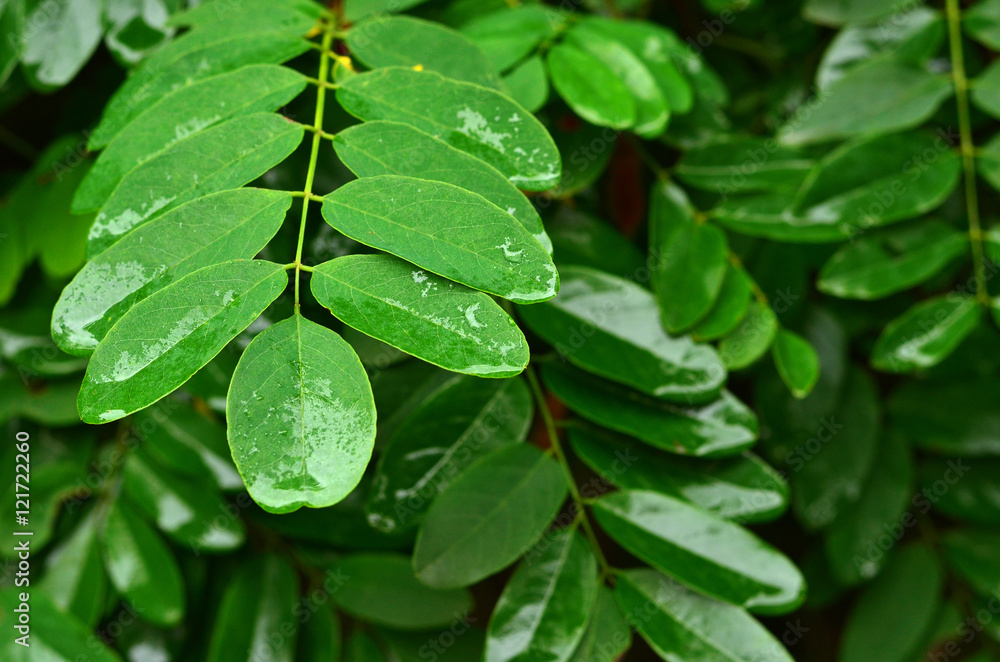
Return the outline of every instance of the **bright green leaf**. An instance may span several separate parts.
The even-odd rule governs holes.
[[[547,54],[546,63],[553,86],[570,107],[583,119],[593,124],[618,129],[626,129],[636,124],[637,112],[636,103],[629,90],[611,67],[596,56],[572,43],[561,43],[552,48]]]

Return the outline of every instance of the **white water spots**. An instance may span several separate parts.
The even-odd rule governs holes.
[[[506,259],[516,261],[518,261],[520,257],[523,253],[525,249],[514,251],[512,248],[514,241],[509,237],[505,237],[504,243],[494,247],[502,250]]]
[[[463,121],[463,125],[458,129],[461,133],[478,140],[497,150],[502,154],[506,152],[506,147],[502,142],[511,137],[511,133],[501,133],[493,130],[484,116],[471,108],[467,107],[458,112],[458,118]]]
[[[175,138],[174,141],[179,141],[208,127],[217,122],[222,118],[218,114],[204,119],[195,117],[174,127]]]
[[[422,270],[411,272],[414,283],[419,285],[423,284],[424,286],[421,293],[421,297],[426,298],[431,290],[437,291],[438,287],[438,284],[431,280],[429,276]]]
[[[64,292],[56,308],[53,320],[53,330],[74,346],[94,348],[101,338],[96,337],[88,328],[107,314],[111,317],[108,324],[117,320],[117,306],[123,302],[129,302],[133,293],[162,275],[167,268],[161,265],[151,270],[136,260],[110,263],[91,262]]]
[[[103,374],[94,377],[94,381],[99,383],[120,382],[130,378],[147,367],[188,336],[210,318],[208,310],[204,307],[199,306],[191,309],[180,319],[176,323],[166,336],[156,341],[139,347],[135,354],[128,349],[122,349],[115,364]]]
[[[508,122],[513,123],[517,123],[522,121],[522,119],[519,114],[515,112],[511,116],[508,120]]]
[[[174,200],[175,196],[158,198],[151,203],[142,205],[139,211],[130,208],[124,210],[112,219],[107,219],[105,212],[101,212],[95,220],[90,232],[90,237],[107,236],[119,236],[139,225],[158,211],[168,205]]]
[[[512,206],[507,208],[507,213],[511,215],[512,216],[516,216],[516,211],[517,211],[515,207]]]
[[[116,409],[107,411],[99,415],[99,420],[102,422],[107,422],[123,418],[126,414],[125,410]]]
[[[464,310],[464,315],[469,324],[474,328],[483,328],[485,325],[479,322],[475,317],[475,312],[479,309],[481,304],[477,302]]]

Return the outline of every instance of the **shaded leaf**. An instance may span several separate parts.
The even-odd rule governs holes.
[[[629,128],[635,124],[637,114],[636,103],[626,86],[611,67],[596,56],[572,43],[559,43],[547,53],[546,63],[553,86],[570,107],[583,119],[595,125],[621,129]]]
[[[778,336],[779,324],[776,315],[769,305],[754,299],[750,304],[746,314],[737,327],[719,343],[719,355],[727,368],[731,370],[739,370],[750,366],[764,355]]]
[[[599,586],[596,601],[586,630],[579,645],[571,657],[569,662],[614,662],[619,655],[631,647],[633,634],[616,601],[612,590],[604,586]]]
[[[887,325],[872,350],[872,365],[881,370],[900,373],[930,367],[939,363],[955,350],[960,343],[978,326],[980,319],[980,307],[972,297],[946,296],[927,300],[914,306]]]
[[[987,378],[935,382],[929,381],[907,382],[890,397],[888,407],[892,425],[902,431],[919,447],[930,452],[971,457],[1000,454],[1000,395]]]
[[[775,339],[772,349],[775,364],[779,374],[792,393],[799,398],[806,397],[815,385],[819,377],[820,368],[818,355],[809,342],[800,336],[784,329],[780,329]]]

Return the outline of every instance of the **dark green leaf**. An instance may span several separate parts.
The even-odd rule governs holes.
[[[964,30],[977,41],[991,48],[1000,48],[1000,2],[996,0],[980,0],[964,13]]]
[[[44,574],[38,587],[61,610],[76,617],[87,626],[93,627],[99,619],[105,603],[108,583],[97,542],[97,520],[92,511],[78,525],[72,534],[52,551],[46,560]]]
[[[905,513],[913,492],[913,463],[908,445],[897,435],[889,434],[880,439],[874,461],[874,469],[870,474],[856,505],[839,516],[826,531],[825,550],[832,572],[839,582],[846,585],[856,584],[872,579],[880,571],[887,560],[886,540],[895,541],[887,536],[914,525],[913,513]]]
[[[720,357],[727,368],[731,370],[739,370],[750,366],[762,357],[776,340],[779,329],[778,319],[769,305],[756,300],[750,303],[746,314],[737,327],[720,342],[718,349]]]
[[[520,308],[520,315],[531,329],[556,348],[562,357],[587,370],[661,398],[689,403],[710,401],[717,396],[725,380],[725,370],[716,354],[710,347],[696,344],[687,337],[674,338],[663,332],[653,294],[633,283],[589,268],[574,266],[562,269],[562,294],[545,305]]]
[[[574,450],[583,461],[605,481],[626,490],[651,490],[686,501],[720,517],[748,524],[770,521],[781,515],[787,508],[789,495],[788,485],[778,473],[757,456],[748,453],[735,458],[713,461],[682,458],[657,452],[637,442],[623,438],[599,437],[595,434],[579,430],[571,430],[570,439]]]
[[[276,556],[255,556],[240,568],[227,587],[217,614],[207,658],[207,662],[253,662],[259,653],[265,654],[268,662],[294,662],[296,635],[300,620],[297,602],[297,579],[293,570],[285,561]]]
[[[902,373],[930,367],[939,363],[955,350],[960,343],[978,326],[980,319],[980,306],[973,298],[954,295],[948,295],[927,300],[912,307],[905,313],[888,324],[872,350],[872,366],[890,372]]]
[[[667,495],[643,490],[617,492],[601,499],[594,506],[595,517],[606,532],[632,554],[701,593],[764,614],[786,613],[798,607],[805,598],[805,581],[793,563],[778,551],[743,528]]]
[[[830,141],[870,133],[888,133],[914,128],[927,120],[952,93],[951,80],[916,66],[889,61],[874,61],[857,67],[829,86],[820,99],[807,104],[791,118],[779,134],[781,141],[789,145],[803,145]]]
[[[592,268],[622,277],[642,273],[646,266],[645,259],[635,245],[620,234],[608,223],[588,213],[565,206],[560,206],[554,215],[546,219],[546,227],[555,247],[554,257],[557,265],[578,265]]]
[[[337,91],[337,99],[346,110],[364,120],[390,120],[409,124],[485,161],[496,168],[518,187],[527,190],[546,190],[558,184],[561,168],[559,153],[547,131],[533,116],[507,97],[491,89],[445,78],[433,72],[394,67],[389,67],[346,79]]]
[[[531,553],[518,568],[507,584],[493,612],[488,628],[484,662],[529,662],[540,659],[568,660],[582,639],[596,599],[598,589],[597,562],[587,542],[573,527],[553,533],[546,542],[546,548]]]
[[[967,237],[940,221],[928,221],[873,235],[865,236],[839,250],[821,269],[816,286],[824,292],[843,298],[869,300],[882,298],[925,282],[967,249]]]
[[[775,339],[772,349],[775,364],[779,374],[795,397],[804,398],[811,392],[819,377],[820,368],[818,355],[809,342],[800,336],[784,329],[780,329]]]
[[[228,551],[239,547],[244,542],[245,534],[242,520],[232,516],[219,492],[204,484],[186,480],[177,476],[158,464],[141,449],[131,453],[125,463],[124,473],[124,488],[130,500],[163,531],[179,543],[198,551]]]
[[[314,606],[310,605],[311,610],[308,615],[308,620],[300,626],[296,648],[295,662],[341,662],[342,633],[340,621],[336,614],[324,604]]]
[[[333,596],[340,609],[355,618],[396,629],[417,630],[444,627],[466,614],[472,608],[472,599],[468,592],[460,589],[434,590],[417,581],[410,560],[404,556],[392,554],[366,554],[349,556],[338,561],[336,566],[346,579]]]
[[[184,277],[133,306],[112,328],[96,350],[90,362],[79,396],[80,416],[87,423],[104,423],[116,420],[150,405],[179,387],[224,348],[226,344],[251,324],[281,293],[287,285],[287,275],[281,265],[255,260],[234,260],[201,269]]]
[[[553,86],[570,107],[583,119],[595,125],[621,129],[632,127],[636,123],[637,113],[636,103],[629,90],[612,68],[596,56],[571,43],[560,43],[548,52],[546,63]]]
[[[268,512],[289,512],[304,506],[318,508],[332,505],[343,499],[357,486],[370,459],[374,444],[376,415],[372,391],[363,367],[349,345],[332,331],[296,314],[291,318],[277,323],[258,335],[244,353],[234,375],[227,404],[228,435],[234,459],[253,499]]]
[[[958,530],[946,535],[943,544],[946,558],[951,568],[967,581],[974,591],[983,596],[996,597],[1000,591],[1000,565],[996,553],[1000,540],[1000,535],[993,531],[971,530]]]
[[[537,541],[552,520],[567,494],[564,475],[556,462],[531,445],[517,444],[499,450],[481,460],[449,485],[431,506],[418,536],[413,559],[418,579],[435,588],[452,588],[470,585],[508,566]]]
[[[848,23],[860,23],[869,22],[895,12],[904,5],[898,0],[807,0],[803,11],[806,18],[812,21],[827,25],[838,26]]]
[[[78,356],[90,355],[115,323],[133,306],[175,281],[204,267],[235,259],[250,259],[260,252],[277,232],[292,201],[287,193],[249,188],[219,193],[192,201],[140,227],[88,262],[63,291],[52,315],[52,336],[63,350]]]
[[[179,568],[170,550],[147,523],[126,504],[119,500],[111,507],[102,534],[102,542],[106,568],[112,583],[118,591],[148,622],[168,628],[179,623],[184,613],[184,589]]]
[[[209,194],[240,187],[255,179],[286,158],[300,144],[304,132],[302,127],[279,115],[267,113],[257,113],[233,119],[205,130],[173,144],[153,158],[129,171],[123,178],[97,216],[88,237],[88,255],[92,257],[107,249],[129,231],[184,203]]]
[[[734,332],[749,310],[752,293],[750,278],[742,268],[729,264],[724,279],[714,305],[707,315],[691,330],[691,336],[697,341],[706,341],[719,339]]]
[[[633,616],[634,626],[651,647],[665,660],[676,657],[677,651],[683,651],[683,662],[791,662],[792,658],[776,639],[743,609],[707,598],[692,592],[668,578],[650,570],[631,570],[620,574],[616,586],[616,596],[623,612]]]
[[[689,185],[725,196],[746,192],[793,190],[798,187],[815,163],[796,149],[779,144],[775,141],[756,138],[735,138],[724,142],[711,144],[685,152],[676,169],[677,176]]]
[[[882,574],[858,599],[847,621],[839,656],[840,662],[853,662],[864,659],[883,660],[887,662],[906,662],[916,659],[922,651],[920,647],[932,627],[940,605],[943,573],[935,554],[930,548],[918,544],[901,549]]]
[[[353,56],[372,69],[394,66],[420,67],[440,74],[448,78],[494,88],[500,88],[499,78],[496,71],[481,50],[460,33],[438,24],[407,16],[394,16],[376,15],[353,27],[348,33],[346,43]]]
[[[501,447],[523,441],[530,427],[533,415],[532,400],[525,382],[519,379],[499,380],[484,380],[463,376],[451,376],[428,395],[403,421],[380,458],[367,508],[370,521],[381,530],[392,531],[418,522],[440,492],[477,460]]]
[[[331,226],[360,242],[391,253],[437,274],[477,289],[521,303],[532,303],[552,298],[559,289],[559,276],[545,248],[511,215],[479,195],[449,184],[392,175],[355,180],[323,198],[322,214]]]
[[[634,436],[652,446],[676,454],[703,457],[717,457],[737,454],[753,445],[757,437],[757,421],[754,413],[727,391],[711,404],[696,406],[680,406],[652,398],[589,375],[570,367],[551,364],[543,367],[544,380],[552,392],[570,408],[585,418],[608,428]]]
[[[928,382],[909,382],[894,393],[889,402],[889,410],[892,424],[911,438],[917,446],[932,452],[952,455],[969,456],[1000,455],[1000,394],[989,379],[964,379],[956,381]]]
[[[1000,469],[1000,458],[980,458],[974,464],[962,458],[928,458],[920,467],[919,475],[922,488],[921,493],[938,511],[958,520],[990,526],[1000,525],[1000,488],[995,479]],[[930,501],[930,494],[935,498]]]
[[[612,37],[608,37],[599,25],[584,21],[570,28],[566,34],[567,43],[573,44],[597,58],[612,71],[616,78],[623,83],[635,106],[635,118],[632,127],[635,133],[646,138],[655,138],[664,132],[670,116],[669,107],[662,91],[641,57]]]
[[[633,634],[616,601],[612,590],[604,586],[599,586],[596,601],[586,630],[580,643],[569,662],[614,662],[619,655],[631,647]]]

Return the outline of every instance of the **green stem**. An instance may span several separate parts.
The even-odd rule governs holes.
[[[325,103],[327,88],[326,84],[329,73],[330,61],[330,48],[334,38],[335,30],[335,24],[331,21],[326,26],[323,36],[318,78],[317,97],[314,123],[312,127],[313,137],[309,162],[303,194],[302,211],[294,265],[295,271],[294,299],[296,312],[300,311],[300,275],[303,270],[302,257],[309,206],[314,197],[312,190],[321,142],[324,136],[323,126]]]
[[[549,408],[542,388],[533,368],[529,366],[525,372],[531,389],[540,411],[553,454],[563,471],[566,478],[571,497],[577,510],[577,519],[591,547],[600,567],[602,577],[611,576],[611,569],[598,542],[595,532],[586,514],[585,508],[586,500],[581,496],[561,444],[555,421]]]
[[[966,205],[968,218],[970,242],[973,256],[977,300],[987,307],[990,302],[986,282],[986,268],[983,247],[983,240],[979,210],[975,162],[976,149],[973,140],[968,91],[969,85],[965,70],[961,28],[961,11],[959,0],[946,0],[946,12],[949,30],[949,41],[952,64],[952,75],[955,91],[961,142],[961,153],[963,162]]]

